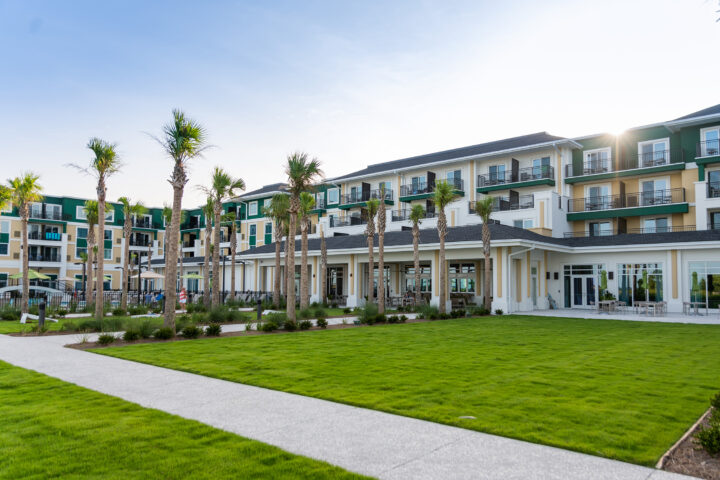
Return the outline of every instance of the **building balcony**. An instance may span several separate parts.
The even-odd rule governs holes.
[[[400,187],[400,195],[399,200],[402,202],[410,202],[414,200],[426,199],[430,197],[434,194],[435,182],[417,182],[413,184],[405,184]],[[445,180],[452,186],[455,193],[459,195],[464,195],[464,180],[460,178],[454,178]]]
[[[64,215],[60,212],[54,211],[47,211],[43,210],[39,211],[35,210],[35,211],[31,210],[29,214],[29,219],[37,219],[59,221],[66,221],[70,219],[70,215]]]
[[[391,216],[391,222],[399,222],[410,221],[410,217],[411,209],[402,209],[399,211],[392,211]],[[437,214],[434,210],[430,210],[425,212],[424,219],[436,218]]]
[[[643,228],[633,228],[626,231],[615,229],[573,232],[564,232],[564,238],[573,238],[596,237],[610,236],[622,234],[645,234],[658,233],[679,232],[696,231],[696,225],[685,225],[683,226],[651,227]]]
[[[152,245],[154,241],[141,237],[135,237],[131,236],[129,240],[129,245],[135,247],[147,247]]]
[[[43,231],[39,232],[28,232],[28,240],[46,241],[50,241],[57,242],[62,241],[62,233],[53,232],[49,231]]]
[[[568,201],[568,221],[578,220],[659,214],[688,213],[688,207],[684,188],[677,188],[673,189],[649,191],[639,193],[621,194],[573,199]]]
[[[712,157],[716,157],[720,156],[720,140],[711,140],[707,141],[702,141],[697,143],[696,150],[696,158]]]
[[[641,153],[636,153],[625,159],[619,159],[614,167],[612,159],[595,160],[583,162],[577,169],[575,165],[566,165],[566,183],[576,183],[596,181],[611,178],[685,169],[683,149]]]
[[[713,182],[707,184],[707,188],[706,193],[707,197],[705,198],[720,198],[720,182]]]
[[[545,164],[544,166],[530,167],[518,169],[516,172],[501,172],[501,174],[481,174],[477,176],[477,193],[485,193],[490,191],[529,186],[544,185],[555,185],[555,178],[554,167]]]
[[[339,209],[347,209],[366,206],[366,202],[371,199],[381,199],[381,193],[379,189],[367,190],[365,191],[342,195],[340,199]],[[385,190],[384,203],[389,205],[393,205],[393,190],[389,189],[390,190]]]
[[[336,217],[332,216],[328,219],[330,220],[329,225],[330,228],[346,227],[349,226],[363,225],[367,224],[367,220],[358,215],[347,215]]]
[[[34,254],[30,253],[29,256],[29,262],[41,262],[54,263],[58,263],[62,261],[62,256],[58,253]]]
[[[133,218],[132,221],[132,228],[155,229],[162,229],[164,228],[161,224],[153,223],[151,219],[145,218]]]
[[[527,195],[521,195],[509,197],[499,196],[492,197],[493,199],[493,212],[510,211],[534,208],[534,195],[531,194]],[[468,212],[471,214],[476,214],[475,205],[476,202],[468,202]]]

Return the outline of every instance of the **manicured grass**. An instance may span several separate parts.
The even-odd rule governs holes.
[[[713,326],[515,316],[503,316],[301,333],[152,344],[97,350],[101,353],[238,382],[337,401],[647,465],[652,465],[707,408],[709,396],[720,389],[720,326]],[[470,415],[476,420],[458,418]]]
[[[22,324],[18,321],[20,320],[10,321],[0,320],[0,334],[15,333],[26,331],[29,332],[32,325],[37,325],[37,321],[32,320],[32,323]],[[55,331],[60,330],[64,319],[59,319],[58,323],[46,321],[45,325],[47,326],[50,331]]]
[[[170,479],[189,478],[195,479],[240,478],[274,479],[278,478],[307,479],[365,478],[321,462],[290,454],[272,446],[250,440],[192,421],[154,410],[143,408],[131,403],[0,362],[0,479],[36,478]]]

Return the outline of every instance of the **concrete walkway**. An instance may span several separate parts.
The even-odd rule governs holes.
[[[276,446],[293,453],[325,461],[352,471],[383,479],[603,479],[656,480],[690,478],[644,467],[444,425],[206,377],[89,353],[62,347],[67,343],[77,343],[83,336],[71,335],[36,337],[12,337],[0,334],[0,360],[141,405],[202,422],[208,425]]]
[[[688,315],[673,312],[660,316],[647,315],[634,313],[631,309],[609,313],[600,313],[595,309],[558,309],[554,310],[536,310],[529,312],[514,312],[513,314],[535,316],[574,318],[609,320],[618,320],[648,322],[697,324],[717,325],[720,324],[720,315],[715,311],[711,311],[707,314],[703,313],[700,315]]]

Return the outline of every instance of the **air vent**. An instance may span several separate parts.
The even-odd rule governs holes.
[[[71,260],[71,256],[69,255],[65,256],[67,257],[66,260],[67,261],[69,262]]]
[[[18,230],[14,231],[14,237],[16,238],[20,238],[21,236],[21,231],[16,231]]]
[[[122,239],[121,238],[117,238],[119,239],[116,239],[116,242],[117,244],[121,244]]]
[[[13,253],[13,259],[18,259],[20,258],[20,254],[16,252],[17,253]]]
[[[72,241],[72,236],[73,235],[69,234],[67,236],[68,241]]]
[[[115,263],[120,263],[121,261],[120,257],[116,257],[115,259]]]

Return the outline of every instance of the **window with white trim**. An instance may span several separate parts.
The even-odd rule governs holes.
[[[339,188],[332,188],[327,190],[327,194],[328,204],[338,204],[339,202]]]
[[[700,132],[701,140],[699,155],[703,157],[708,156],[716,156],[720,154],[720,126],[715,126],[713,127],[703,128]]]
[[[513,221],[513,226],[517,228],[529,229],[534,227],[534,223],[533,219],[518,219]]]
[[[669,138],[663,138],[665,139],[660,139],[638,142],[638,168],[650,167],[668,164],[670,160],[669,144],[670,146]]]
[[[252,201],[254,202],[250,202],[248,208],[249,216],[256,216],[258,213],[258,202],[256,201]]]
[[[604,148],[589,150],[583,152],[584,165],[582,174],[592,174],[612,171],[611,158],[611,147],[606,147]],[[572,172],[576,175],[580,175],[580,172]]]
[[[87,220],[87,213],[84,206],[77,206],[76,209],[76,218],[79,220]]]

